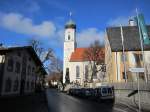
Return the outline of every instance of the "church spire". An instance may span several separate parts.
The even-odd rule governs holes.
[[[71,11],[69,12],[70,20],[72,20],[72,12]]]
[[[66,23],[65,28],[72,28],[76,29],[76,25],[74,21],[72,19],[72,12],[69,12],[69,21]]]

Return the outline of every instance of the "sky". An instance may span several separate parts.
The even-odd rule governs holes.
[[[88,47],[95,40],[99,40],[102,44],[104,41],[105,29],[110,26],[127,25],[128,23],[128,19],[136,16],[136,7],[139,12],[143,13],[145,18],[146,24],[150,24],[150,12],[149,14],[150,6],[150,0],[0,0],[0,43],[2,43],[6,46],[23,46],[28,45],[29,40],[33,38],[38,40],[42,43],[45,48],[52,48],[57,56],[61,59],[63,59],[63,52],[64,30],[64,26],[69,19],[69,13],[72,12],[72,18],[75,22],[77,26],[77,30],[76,34],[77,44],[78,47]]]

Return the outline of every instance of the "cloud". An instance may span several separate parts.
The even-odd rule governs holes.
[[[48,44],[55,47],[62,48],[63,48],[64,40],[64,29],[59,29],[55,32],[55,36],[52,38],[50,39],[52,40],[46,40],[50,42]]]
[[[10,0],[0,0],[0,7],[1,5],[0,9],[1,11],[6,12],[13,12],[11,11],[16,12],[18,12],[28,14],[32,14],[38,12],[38,14],[41,9],[41,2],[40,4],[39,0],[22,0],[24,1],[20,0],[11,0],[11,3]]]
[[[11,31],[14,31],[18,33],[30,35],[40,37],[49,37],[53,36],[56,30],[56,27],[53,22],[49,21],[44,21],[40,24],[34,24],[32,20],[32,19],[25,17],[23,15],[16,13],[9,13],[7,14],[1,14],[0,17],[0,26]]]
[[[117,17],[117,18],[109,20],[107,24],[109,26],[117,26],[124,25],[128,25],[128,23],[129,17]]]
[[[104,41],[104,32],[102,31],[97,30],[99,29],[93,28],[89,28],[87,29],[80,31],[82,32],[77,33],[77,43],[78,47],[90,47],[88,46],[96,40],[99,40],[102,45]]]

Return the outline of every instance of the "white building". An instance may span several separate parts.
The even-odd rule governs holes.
[[[63,82],[64,84],[69,77],[70,82],[75,83],[77,82],[78,83],[81,85],[82,85],[86,84],[83,82],[86,82],[90,79],[91,73],[89,61],[86,59],[84,57],[85,50],[89,49],[87,48],[77,48],[76,37],[76,24],[71,20],[70,20],[66,23],[65,28],[65,33],[64,46],[64,50],[63,69]],[[99,77],[103,74],[102,72],[98,72],[95,77],[94,76],[95,81],[102,78]]]
[[[27,46],[25,47],[15,47],[5,48],[1,47],[0,50],[0,94],[1,96],[8,95],[17,95],[21,94],[34,92],[38,84],[39,87],[43,77],[46,73],[46,72],[44,69],[40,60],[36,54],[34,50],[31,46]],[[39,70],[38,72],[36,71]]]

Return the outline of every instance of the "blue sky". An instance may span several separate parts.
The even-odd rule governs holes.
[[[137,9],[144,14],[145,18],[147,24],[150,24],[150,12],[149,14],[150,6],[150,0],[0,0],[0,42],[4,43],[7,46],[18,46],[27,45],[29,39],[34,38],[38,39],[42,42],[44,47],[49,47],[53,48],[57,56],[62,59],[63,55],[63,49],[64,27],[65,24],[69,18],[69,12],[71,11],[73,14],[72,19],[76,22],[77,28],[77,41],[78,47],[89,47],[90,43],[97,39],[103,42],[105,30],[106,27],[111,26],[116,26],[120,24],[127,25],[129,18],[136,15],[135,11],[136,7]]]

